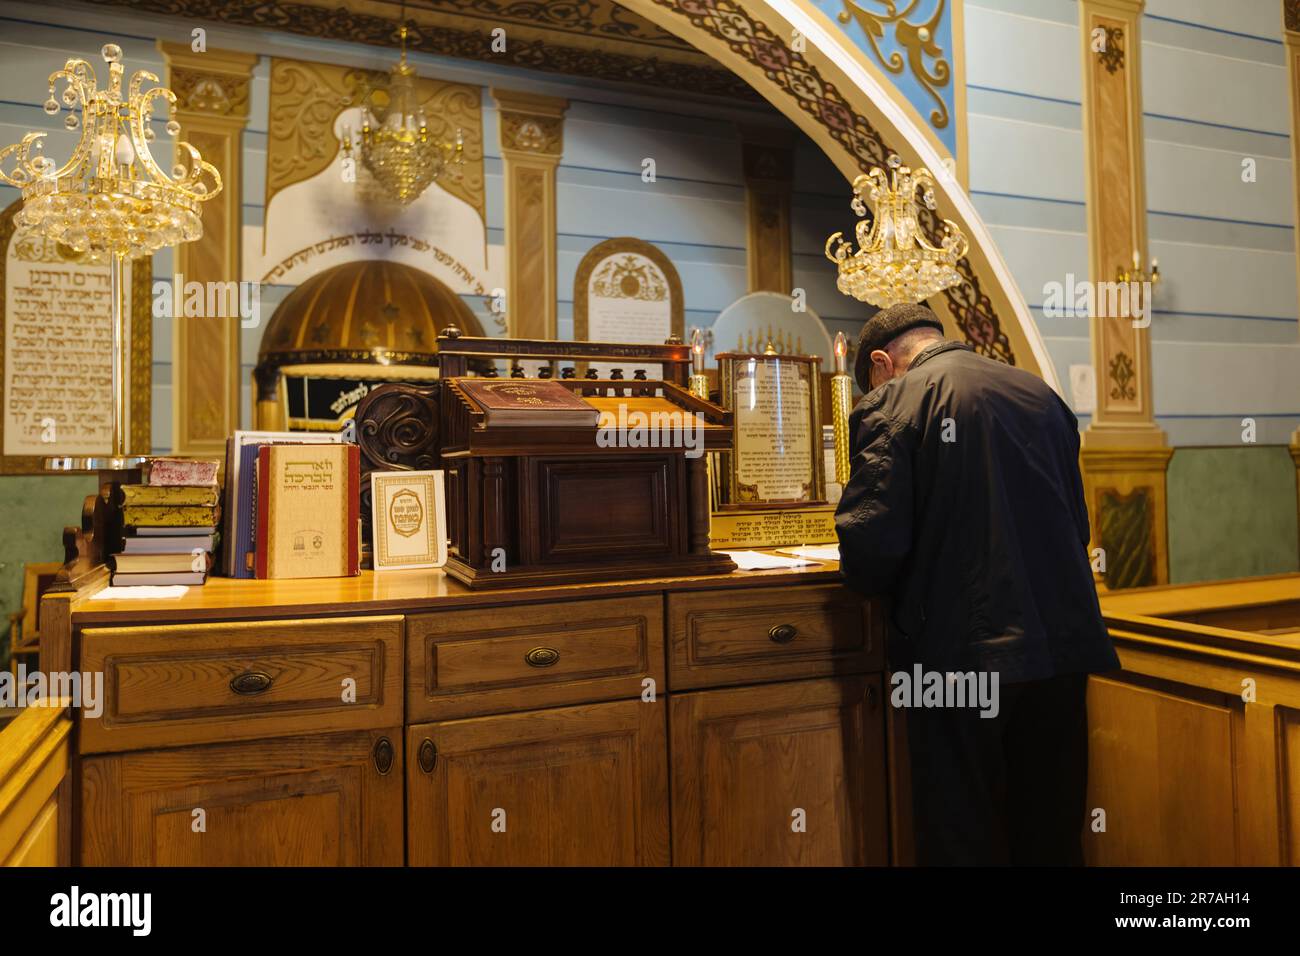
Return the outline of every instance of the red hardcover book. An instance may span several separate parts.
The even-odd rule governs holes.
[[[257,464],[257,511],[254,571],[257,578],[289,578],[347,576],[359,574],[359,550],[360,467],[358,446],[349,444],[279,444],[260,447]]]
[[[454,382],[468,397],[482,408],[489,422],[495,425],[509,425],[563,427],[596,426],[600,413],[596,407],[588,403],[558,382],[537,380],[457,378]]]
[[[185,459],[161,457],[149,459],[142,468],[145,485],[156,487],[175,487],[179,486],[200,487],[215,487],[219,463],[216,459]]]

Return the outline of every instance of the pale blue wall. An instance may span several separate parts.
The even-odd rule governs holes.
[[[1277,0],[1148,0],[1142,24],[1143,95],[1149,246],[1162,271],[1152,328],[1155,414],[1176,449],[1168,474],[1170,574],[1177,582],[1297,569],[1295,470],[1283,446],[1300,424],[1300,356],[1289,108],[1279,6]],[[1069,366],[1091,361],[1086,318],[1047,318],[1042,311],[1044,284],[1088,275],[1078,4],[1072,0],[966,0],[966,23],[971,193],[1038,322],[1062,382]],[[1241,162],[1246,156],[1256,159],[1258,182],[1242,183]],[[1256,421],[1256,443],[1243,443],[1242,419]]]
[[[1284,444],[1300,422],[1300,360],[1287,79],[1281,44],[1281,12],[1277,0],[1148,0],[1143,21],[1143,96],[1150,254],[1159,259],[1164,280],[1157,292],[1152,330],[1155,413],[1173,445],[1221,445],[1240,440],[1242,417],[1256,418],[1260,443]],[[1032,309],[1063,382],[1069,365],[1089,363],[1088,327],[1085,318],[1047,318],[1042,313],[1044,283],[1088,276],[1078,5],[1072,0],[966,0],[966,31],[971,193]],[[1241,160],[1256,159],[1258,182],[1241,183]]]

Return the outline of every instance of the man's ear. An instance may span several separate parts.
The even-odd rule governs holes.
[[[873,366],[879,370],[882,382],[890,380],[893,376],[894,367],[892,358],[886,351],[878,349],[872,351],[869,357]]]

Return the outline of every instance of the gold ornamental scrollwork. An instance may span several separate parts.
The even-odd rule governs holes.
[[[920,4],[920,0],[908,0],[901,11],[894,0],[876,0],[885,10],[877,11],[867,9],[861,0],[843,0],[845,9],[838,16],[839,22],[847,24],[853,19],[864,32],[876,58],[885,69],[896,75],[901,75],[906,65],[914,77],[936,102],[936,108],[930,113],[930,121],[936,129],[945,129],[950,121],[948,106],[939,94],[938,89],[947,86],[951,79],[951,65],[934,39],[946,7],[946,0],[939,0],[929,19],[914,23],[909,20]],[[897,49],[886,55],[879,45],[888,26],[893,26],[895,40],[907,52],[906,63]],[[927,59],[934,61],[932,69],[927,63]]]
[[[388,79],[387,73],[328,64],[274,58],[271,69],[265,204],[281,189],[317,175],[334,161],[342,145],[334,130],[340,112],[359,104],[368,91],[384,92]],[[484,221],[486,208],[483,167],[481,88],[417,77],[418,102],[429,118],[430,132],[439,137],[453,136],[460,129],[464,143],[464,167],[460,182],[439,180],[438,187],[473,207]]]

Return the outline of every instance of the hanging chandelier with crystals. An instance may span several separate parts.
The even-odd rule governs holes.
[[[160,248],[201,237],[200,204],[214,197],[223,188],[219,173],[188,142],[175,143],[180,156],[168,177],[152,155],[152,111],[156,101],[164,100],[170,115],[165,132],[174,139],[180,132],[173,91],[160,86],[142,89],[146,82],[158,83],[158,76],[146,70],[135,71],[124,97],[122,51],[116,44],[107,44],[101,52],[110,72],[108,86],[99,90],[95,73],[89,62],[75,57],[49,76],[49,95],[43,110],[52,116],[67,108],[63,126],[72,132],[81,129],[81,137],[69,160],[59,168],[43,151],[45,132],[30,132],[19,142],[0,150],[0,180],[21,190],[24,203],[14,220],[19,227],[31,228],[78,253],[82,262],[104,262],[113,257],[132,258],[150,255]],[[58,81],[66,83],[59,100],[54,97]],[[12,157],[14,168],[5,170]]]
[[[354,145],[351,130],[344,126],[344,157],[352,158],[359,151],[361,162],[388,196],[403,204],[413,201],[440,177],[459,179],[464,162],[462,132],[457,128],[453,141],[443,141],[429,132],[426,114],[418,103],[414,71],[407,62],[406,44],[408,29],[404,22],[398,32],[401,50],[399,62],[391,69],[386,90],[369,90],[363,97],[359,143]]]
[[[872,205],[872,219],[863,218],[856,226],[857,253],[838,231],[828,238],[824,255],[838,266],[837,288],[844,294],[882,308],[903,302],[916,303],[963,281],[955,266],[968,250],[968,242],[957,225],[946,219],[938,247],[930,243],[917,221],[917,192],[928,209],[935,209],[934,180],[928,169],[911,170],[892,154],[888,160],[892,175],[877,167],[853,180],[852,208],[859,217],[867,216],[866,200]]]
[[[174,139],[180,132],[174,92],[159,85],[144,89],[146,83],[158,83],[158,76],[144,69],[133,73],[124,96],[122,50],[115,44],[104,45],[100,53],[108,66],[108,85],[102,89],[89,62],[75,57],[49,76],[49,95],[43,110],[53,117],[65,106],[64,128],[82,134],[67,163],[58,167],[43,151],[46,132],[28,132],[20,142],[0,149],[0,182],[21,189],[23,205],[14,218],[16,226],[63,245],[71,258],[86,264],[109,264],[112,330],[112,457],[56,458],[47,460],[47,467],[58,470],[92,470],[135,467],[143,458],[128,456],[129,414],[127,399],[129,321],[125,307],[123,260],[150,256],[160,248],[198,239],[203,233],[199,207],[222,190],[221,175],[189,143],[176,141],[177,160],[168,176],[153,157],[150,145],[156,138],[151,123],[155,102],[164,100],[169,116],[165,132]],[[56,83],[65,83],[60,98],[55,97]]]

